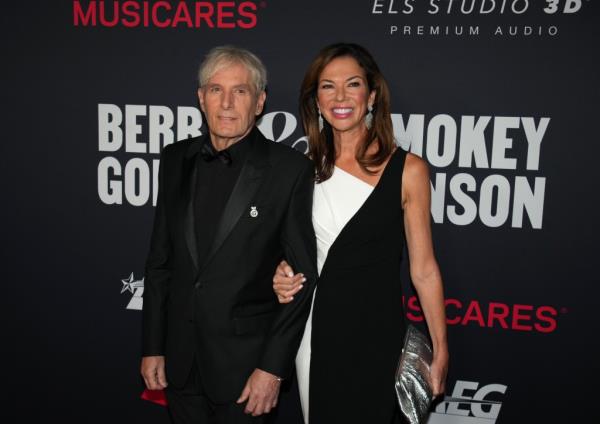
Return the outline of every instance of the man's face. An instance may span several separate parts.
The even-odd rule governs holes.
[[[213,143],[229,145],[236,142],[248,134],[254,125],[256,118],[262,111],[266,96],[264,91],[257,94],[251,79],[251,74],[243,64],[233,64],[227,65],[215,72],[206,84],[198,90],[200,106],[206,117],[209,130]]]

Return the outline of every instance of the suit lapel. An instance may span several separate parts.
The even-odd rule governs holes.
[[[214,241],[204,262],[201,269],[205,269],[216,253],[227,238],[238,221],[247,208],[249,203],[255,195],[263,180],[269,167],[267,156],[267,143],[255,127],[255,133],[252,148],[236,182],[224,209],[221,219],[218,225]]]
[[[195,237],[194,218],[194,200],[197,178],[197,161],[200,148],[204,142],[204,138],[200,138],[190,144],[185,155],[182,172],[182,192],[184,200],[184,216],[183,225],[184,237],[193,263],[196,269],[196,274],[199,270],[197,242]]]

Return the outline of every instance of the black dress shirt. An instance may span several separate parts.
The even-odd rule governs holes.
[[[228,152],[231,159],[229,165],[219,158],[207,159],[199,154],[196,159],[197,173],[197,179],[194,203],[195,219],[194,225],[198,248],[199,264],[203,264],[213,242],[218,224],[224,209],[253,144],[256,128],[253,128],[247,136],[221,152]],[[205,143],[211,143],[210,136],[206,136]]]

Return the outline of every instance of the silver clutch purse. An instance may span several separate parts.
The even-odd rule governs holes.
[[[420,424],[425,422],[432,402],[433,396],[430,379],[430,367],[433,357],[432,348],[428,338],[412,325],[408,325],[404,341],[404,345],[400,357],[395,378],[395,388],[400,408],[407,421],[411,424]]]

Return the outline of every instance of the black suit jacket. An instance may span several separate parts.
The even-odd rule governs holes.
[[[252,371],[258,368],[282,377],[290,375],[309,311],[316,278],[316,244],[311,215],[313,190],[314,166],[305,156],[288,147],[269,141],[255,128],[253,145],[219,221],[202,225],[217,225],[216,236],[204,263],[199,264],[194,227],[194,200],[196,177],[196,158],[203,141],[201,137],[178,142],[165,148],[161,156],[159,175],[159,188],[151,246],[146,266],[143,314],[143,356],[165,355],[167,380],[177,388],[185,384],[196,352],[202,385],[208,396],[215,402],[227,402],[237,399]],[[297,272],[303,272],[307,279],[305,286],[295,297],[294,303],[280,305],[272,289],[272,278],[278,262],[285,257]]]

